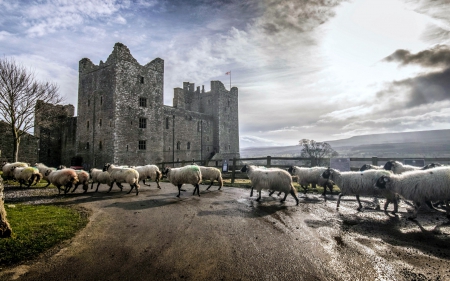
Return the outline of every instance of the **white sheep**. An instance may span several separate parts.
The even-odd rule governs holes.
[[[197,193],[200,197],[199,189],[199,185],[202,180],[202,175],[199,166],[195,165],[187,165],[187,166],[176,168],[164,167],[163,173],[168,179],[172,184],[178,187],[178,195],[175,197],[180,197],[181,191],[186,191],[181,188],[183,184],[191,184],[195,186],[193,194],[194,196],[197,190]]]
[[[47,176],[51,183],[52,184],[58,188],[59,193],[60,195],[62,185],[64,188],[64,194],[66,194],[71,187],[78,182],[78,177],[74,169],[61,169],[61,170],[57,170],[50,172]]]
[[[95,192],[97,192],[100,185],[101,184],[105,184],[109,186],[111,184],[111,180],[109,172],[101,170],[101,169],[92,168],[89,173],[90,175],[91,181],[92,179],[91,190],[93,187],[94,183],[98,183]]]
[[[104,165],[103,171],[109,172],[111,180],[110,189],[107,191],[110,192],[115,182],[119,187],[122,191],[122,187],[121,183],[127,183],[129,184],[131,188],[129,192],[126,194],[129,194],[135,187],[136,191],[136,195],[138,195],[140,186],[138,183],[139,181],[139,174],[135,169],[129,168],[122,168],[108,163]]]
[[[146,184],[145,181],[147,179],[154,180],[156,183],[158,188],[161,189],[159,182],[162,176],[162,174],[159,169],[156,165],[147,165],[143,166],[136,166],[131,168],[134,168],[139,174],[139,181],[142,181],[145,185],[150,186],[150,184]]]
[[[72,192],[76,192],[75,191],[80,184],[82,185],[85,194],[87,191],[90,178],[90,174],[83,170],[74,170],[76,173],[78,177],[78,181],[75,185],[72,191]]]
[[[11,163],[3,162],[2,170],[3,172],[3,176],[5,179],[6,180],[12,179],[14,178],[13,171],[12,167],[26,167],[30,166],[26,163],[22,162],[17,162]]]
[[[288,193],[292,195],[296,201],[296,205],[298,205],[299,201],[297,197],[297,192],[293,185],[292,177],[287,171],[280,169],[275,168],[267,169],[258,168],[258,167],[250,165],[244,165],[240,172],[246,172],[252,184],[252,192],[254,187],[258,191],[259,195],[256,201],[259,201],[261,198],[261,190],[264,189],[271,190],[272,192],[277,191],[284,192],[285,195],[281,202],[285,202]]]
[[[340,193],[337,201],[337,205],[336,209],[339,209],[341,197],[345,195],[355,195],[359,205],[357,209],[358,211],[362,209],[362,205],[359,198],[360,195],[367,196],[375,196],[376,208],[379,209],[379,204],[376,196],[383,195],[386,199],[384,206],[384,210],[386,213],[389,202],[394,202],[394,215],[398,210],[398,201],[394,192],[382,192],[373,187],[379,177],[393,174],[389,171],[383,170],[368,170],[360,172],[355,172],[351,171],[347,172],[341,172],[338,170],[330,168],[323,172],[322,177],[330,179],[340,188]]]
[[[324,167],[313,167],[309,168],[307,167],[291,166],[288,170],[289,173],[294,176],[297,176],[299,185],[304,189],[304,192],[306,195],[307,187],[311,184],[314,189],[316,184],[317,185],[324,187],[323,196],[325,196],[327,187],[331,193],[334,183],[328,179],[323,178],[322,173],[328,168]]]
[[[208,186],[206,190],[210,190],[209,189],[213,184],[214,181],[218,181],[219,186],[218,190],[220,190],[221,189],[223,185],[223,181],[222,174],[220,170],[214,167],[210,167],[200,166],[199,165],[201,173],[203,181],[204,180],[208,180],[210,181],[210,185]]]
[[[376,187],[388,191],[397,193],[405,199],[413,201],[415,206],[413,214],[408,219],[413,219],[417,217],[417,212],[422,202],[427,201],[433,201],[444,200],[447,210],[446,212],[447,218],[450,218],[450,210],[448,200],[450,197],[450,167],[437,167],[432,169],[411,171],[400,174],[387,175],[379,177],[375,184]]]
[[[38,169],[33,167],[22,167],[12,166],[11,169],[12,174],[13,172],[13,177],[20,183],[20,187],[22,187],[22,184],[28,185],[28,189],[33,183],[34,182],[38,183],[42,177],[42,174],[40,174]]]
[[[45,164],[41,163],[37,163],[36,162],[35,167],[37,167],[39,171],[43,176],[43,179],[47,181],[47,185],[44,187],[48,187],[50,184],[50,182],[48,178],[48,174],[49,174],[53,171],[57,169],[52,167],[47,167]]]

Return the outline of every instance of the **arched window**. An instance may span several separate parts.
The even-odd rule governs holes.
[[[190,142],[187,142],[187,148],[189,151],[190,148],[190,144],[191,146]]]
[[[181,144],[180,142],[177,142],[177,150],[180,150]]]

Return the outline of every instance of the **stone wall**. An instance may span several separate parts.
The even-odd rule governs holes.
[[[35,164],[38,159],[38,139],[34,136],[29,134],[25,134],[21,139],[19,147],[18,161]],[[14,162],[13,147],[13,137],[9,125],[2,121],[0,121],[0,162],[6,161],[9,162]]]

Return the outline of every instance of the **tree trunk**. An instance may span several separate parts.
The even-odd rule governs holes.
[[[4,195],[3,192],[4,188],[3,181],[2,177],[0,177],[0,238],[7,238],[11,236],[12,232],[12,230],[7,220],[6,215],[6,211],[4,207],[4,203],[3,199]]]
[[[14,161],[12,162],[18,162],[18,158],[20,142],[20,138],[14,130],[14,135],[13,133],[14,138],[13,155]]]

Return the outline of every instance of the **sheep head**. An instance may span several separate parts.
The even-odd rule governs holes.
[[[382,177],[378,178],[374,185],[374,187],[381,189],[385,189],[386,188],[386,184],[390,182],[390,178],[387,176],[380,176]]]

